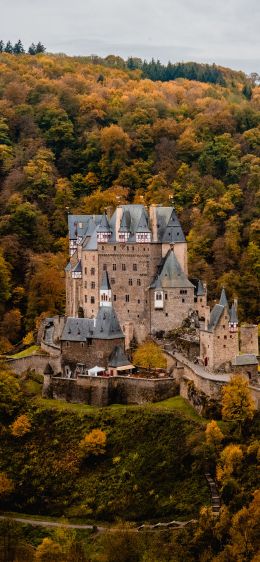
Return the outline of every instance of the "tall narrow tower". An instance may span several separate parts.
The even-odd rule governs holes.
[[[112,307],[112,293],[109,278],[107,271],[104,271],[104,272],[100,289],[100,306],[104,307],[104,306],[108,307]]]

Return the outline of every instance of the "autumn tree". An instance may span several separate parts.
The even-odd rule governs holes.
[[[224,437],[224,436],[216,421],[214,420],[213,420],[207,424],[205,432],[206,440],[206,442],[208,446],[213,448],[214,450],[219,448],[219,446]]]
[[[21,398],[21,393],[20,386],[18,378],[11,374],[4,366],[5,365],[0,365],[0,416],[1,420],[4,420],[13,414],[17,409],[19,405]]]
[[[167,362],[165,357],[160,347],[152,341],[147,341],[140,345],[133,355],[133,363],[138,366],[149,370],[154,369],[165,369],[167,366]]]
[[[217,479],[223,483],[228,478],[236,471],[240,464],[243,458],[243,452],[240,446],[234,444],[230,444],[224,448],[220,455],[219,459],[220,461],[217,467]]]
[[[98,429],[93,429],[90,433],[86,434],[80,443],[80,448],[84,456],[97,456],[105,454],[107,438],[106,434],[103,430],[96,428]]]
[[[222,413],[223,419],[236,422],[241,430],[241,428],[243,423],[247,420],[252,420],[255,410],[255,404],[250,391],[247,379],[242,375],[235,374],[231,378],[230,382],[223,387],[222,396]]]
[[[0,472],[0,497],[2,498],[11,494],[14,488],[13,482],[12,481],[7,475],[5,472]]]

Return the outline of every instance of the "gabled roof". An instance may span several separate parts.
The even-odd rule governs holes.
[[[163,260],[158,273],[151,285],[151,288],[194,288],[194,285],[190,282],[188,278],[182,269],[179,263],[173,250],[170,249]]]
[[[121,329],[117,316],[113,307],[100,307],[96,318],[95,331],[93,337],[100,339],[105,339],[124,338],[124,335]]]
[[[148,220],[146,215],[144,211],[144,209],[142,209],[140,219],[136,228],[136,232],[143,233],[150,233],[151,231],[149,227],[148,226]]]
[[[221,293],[221,295],[219,303],[221,305],[228,308],[229,309],[228,301],[226,295],[226,293],[224,288],[223,286]]]
[[[102,218],[102,215],[68,215],[68,219],[69,239],[77,239],[77,237],[83,238],[86,234],[91,223],[94,224],[94,227],[99,224]]]
[[[61,337],[61,341],[77,341],[82,342],[88,340],[86,339],[94,337],[94,319],[82,318],[68,317],[65,323]]]
[[[101,220],[97,227],[97,232],[111,232],[111,228],[108,221],[106,214],[104,213],[102,216]]]
[[[230,310],[230,323],[234,324],[238,324],[238,317],[236,308],[234,303],[233,303]]]
[[[121,366],[125,366],[129,365],[129,360],[126,356],[122,347],[118,345],[113,350],[109,358],[108,362],[108,366],[111,367],[116,368]]]
[[[123,338],[125,337],[121,329],[120,325],[113,307],[100,307],[96,319],[82,318],[68,317],[65,324],[61,337],[61,341],[72,341],[85,342],[88,338],[99,339],[112,339]]]
[[[224,306],[220,304],[216,304],[213,308],[210,315],[210,318],[208,326],[208,330],[211,331],[217,326],[221,318],[225,308]]]
[[[179,220],[173,207],[158,207],[156,210],[157,217],[158,231],[158,241],[165,243],[174,243],[185,242],[185,237]]]
[[[104,271],[101,285],[100,289],[103,290],[111,290],[111,287],[108,274],[107,271]]]

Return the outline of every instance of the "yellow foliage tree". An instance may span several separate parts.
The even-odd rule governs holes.
[[[34,342],[34,335],[33,331],[29,331],[23,339],[23,343],[24,345],[29,346],[33,344]]]
[[[220,455],[220,464],[217,465],[217,469],[216,471],[218,480],[223,482],[226,478],[230,477],[240,464],[243,458],[243,451],[239,445],[231,444],[224,448]]]
[[[27,415],[23,413],[23,415],[18,416],[14,422],[12,424],[10,429],[13,436],[17,437],[21,437],[30,431],[31,427],[31,423]]]
[[[147,341],[138,347],[133,356],[133,361],[137,366],[145,368],[150,370],[153,368],[158,368],[165,369],[167,365],[166,359],[161,349],[158,345],[151,341]]]
[[[7,476],[5,472],[0,472],[0,497],[3,497],[10,494],[13,491],[14,487],[12,480]]]
[[[214,449],[218,448],[219,444],[220,444],[224,437],[224,436],[217,423],[215,420],[213,420],[207,424],[205,432],[206,440],[207,445],[208,445],[214,448]]]
[[[47,537],[43,539],[41,544],[37,547],[35,557],[36,562],[63,562],[64,559],[61,546],[50,538]]]
[[[94,429],[83,438],[80,443],[80,447],[85,456],[89,456],[91,455],[98,456],[104,454],[106,446],[107,438],[105,431],[98,429]]]
[[[255,404],[250,392],[248,382],[243,375],[236,374],[232,376],[230,383],[223,387],[222,398],[222,416],[224,420],[231,420],[239,423],[240,427],[245,420],[250,420],[253,418],[255,409]]]

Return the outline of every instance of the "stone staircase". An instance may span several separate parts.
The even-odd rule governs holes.
[[[208,483],[210,489],[212,506],[213,515],[218,516],[220,511],[221,503],[220,494],[219,496],[217,485],[215,481],[212,477],[210,473],[205,473],[205,476]]]

